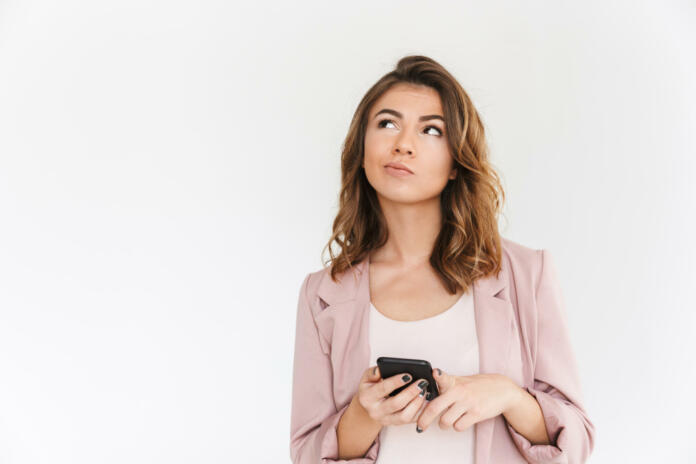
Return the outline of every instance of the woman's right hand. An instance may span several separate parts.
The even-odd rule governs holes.
[[[391,398],[388,394],[411,381],[410,374],[405,373],[392,376],[386,379],[382,379],[378,367],[374,366],[366,370],[361,379],[356,396],[359,403],[372,420],[382,425],[398,425],[416,422],[418,418],[417,414],[426,400],[428,382],[424,379],[420,379]],[[409,375],[407,379],[403,379],[405,375]],[[418,385],[422,383],[422,390]]]

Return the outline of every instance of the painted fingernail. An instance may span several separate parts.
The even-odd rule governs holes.
[[[423,430],[417,425],[416,430],[418,433],[422,433]]]
[[[426,400],[430,400],[431,398],[432,397],[430,392],[428,392],[426,398]]]
[[[442,372],[440,368],[438,368],[437,371],[438,371],[438,375],[442,375]]]
[[[402,378],[403,381],[406,382],[410,381],[411,378],[410,377],[408,374],[405,374]]]
[[[421,390],[421,397],[422,395],[422,394],[426,389],[429,383],[427,380],[422,380],[418,385],[418,386]]]

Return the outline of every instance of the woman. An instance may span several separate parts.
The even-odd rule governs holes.
[[[356,110],[342,153],[340,206],[328,245],[332,266],[306,275],[299,294],[294,355],[290,453],[295,464],[346,463],[584,463],[594,448],[595,428],[583,408],[576,362],[568,338],[561,292],[550,252],[529,248],[499,236],[496,219],[504,195],[499,179],[489,163],[483,125],[465,90],[440,64],[422,55],[401,58],[395,70],[385,75],[367,92]],[[402,374],[382,378],[375,362],[379,356],[425,359],[431,363],[439,394],[434,400],[424,394],[428,383]],[[341,251],[336,257],[330,246],[335,240]],[[388,394],[403,385],[409,385],[393,397]]]

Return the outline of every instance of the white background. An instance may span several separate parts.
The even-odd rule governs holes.
[[[591,463],[696,463],[695,339],[696,113],[696,7],[694,2],[353,2],[327,2],[126,1],[1,1],[0,9],[0,463],[168,463],[289,462],[289,423],[295,316],[300,284],[308,272],[318,270],[337,205],[340,149],[355,107],[366,90],[405,54],[425,54],[439,61],[458,78],[480,111],[507,195],[501,234],[528,247],[550,249],[559,271],[589,414],[599,432]]]

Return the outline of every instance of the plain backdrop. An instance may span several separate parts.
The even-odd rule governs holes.
[[[357,103],[370,86],[404,55],[423,54],[438,60],[457,77],[479,110],[487,130],[493,163],[502,177],[507,199],[500,225],[502,235],[529,247],[550,249],[556,261],[588,412],[599,433],[590,463],[696,463],[695,287],[696,165],[696,7],[694,2],[659,1],[645,2],[259,2],[131,0],[0,1],[0,463],[288,463],[294,328],[300,284],[307,273],[319,270],[337,207],[341,146]]]

